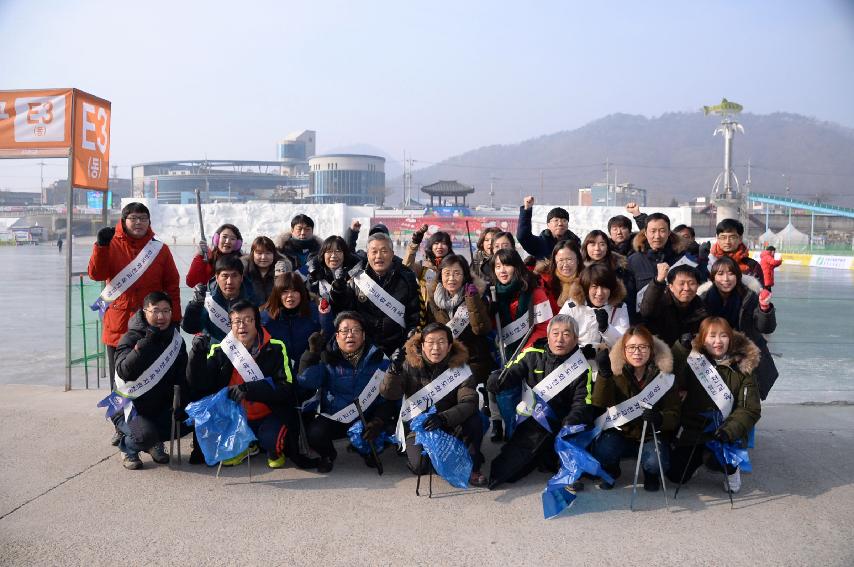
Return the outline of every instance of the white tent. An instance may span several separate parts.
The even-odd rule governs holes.
[[[776,235],[772,230],[768,229],[768,230],[760,235],[755,239],[758,244],[764,249],[768,245],[772,244]]]
[[[777,248],[781,250],[805,250],[809,248],[809,236],[799,231],[790,223],[773,237],[770,242]]]

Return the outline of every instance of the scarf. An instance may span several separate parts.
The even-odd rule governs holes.
[[[458,306],[462,305],[464,298],[462,287],[455,295],[451,296],[442,285],[437,285],[433,295],[434,301],[438,308],[446,312],[449,318],[452,318]]]
[[[555,270],[554,276],[560,283],[560,292],[558,296],[557,305],[561,308],[569,299],[569,293],[572,284],[578,281],[578,275],[569,276],[565,276],[556,271]],[[553,289],[557,287],[553,285]]]
[[[513,300],[518,298],[518,303],[516,313],[517,318],[521,316],[520,314],[527,313],[530,305],[532,294],[529,292],[520,292],[521,288],[521,281],[515,277],[510,283],[506,285],[500,283],[496,283],[497,300],[500,318],[503,326],[515,321],[510,312],[510,306]]]
[[[720,316],[726,319],[733,329],[739,329],[739,315],[742,304],[742,297],[738,292],[738,288],[735,288],[727,300],[723,299],[716,286],[713,285],[709,290],[706,296],[705,301],[708,308],[709,315],[714,316]]]
[[[340,351],[344,359],[349,363],[355,368],[358,366],[358,363],[364,350],[364,345],[352,353],[347,353],[343,351]]]
[[[749,258],[749,251],[744,243],[740,243],[736,250],[728,253],[723,251],[716,241],[712,246],[710,253],[717,258],[728,256],[736,262],[743,274],[744,273],[748,273],[750,268],[745,261],[745,259]]]

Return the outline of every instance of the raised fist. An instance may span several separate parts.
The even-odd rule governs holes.
[[[351,224],[351,227],[350,227],[353,232],[359,232],[361,228],[361,223],[358,219],[354,219]]]
[[[670,267],[666,262],[661,262],[656,265],[657,272],[655,280],[660,283],[666,282],[667,275]]]
[[[206,259],[208,256],[208,248],[207,244],[205,240],[200,240],[198,244],[199,254],[201,257]]]
[[[416,232],[413,233],[412,239],[412,243],[418,245],[422,242],[425,234],[429,228],[427,224],[423,224]]]
[[[640,209],[637,203],[635,202],[629,202],[626,206],[626,211],[633,217],[638,216],[640,213]]]
[[[100,246],[108,246],[110,243],[115,233],[115,228],[111,227],[106,227],[99,230],[97,234],[97,244]]]
[[[531,209],[534,204],[534,197],[530,195],[529,195],[525,197],[524,196],[523,204],[525,209],[527,210]]]

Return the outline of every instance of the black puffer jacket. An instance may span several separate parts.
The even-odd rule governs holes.
[[[177,323],[172,323],[166,331],[160,331],[149,325],[145,319],[143,310],[139,310],[129,321],[128,330],[121,338],[116,348],[115,359],[116,371],[122,380],[129,382],[137,380],[170,345]],[[134,407],[141,416],[153,416],[172,408],[173,386],[177,385],[181,386],[182,397],[187,397],[185,378],[188,358],[186,348],[182,343],[180,353],[166,374],[153,389],[134,400]],[[180,407],[184,406],[183,399]]]
[[[562,356],[554,355],[549,349],[547,339],[541,339],[526,349],[514,360],[509,363],[501,389],[510,389],[520,386],[523,381],[531,387],[535,386],[577,351],[577,347],[567,354]],[[591,424],[593,417],[590,395],[593,387],[592,373],[588,370],[572,382],[548,402],[549,407],[553,410],[559,422],[550,424],[555,432],[563,425]]]
[[[697,335],[701,321],[709,315],[701,298],[697,296],[687,305],[682,305],[675,300],[666,283],[653,280],[646,291],[639,307],[640,315],[649,330],[669,346],[680,340],[685,334]]]
[[[414,273],[403,265],[399,258],[394,257],[390,268],[381,279],[365,262],[360,262],[348,273],[350,280],[342,287],[334,286],[331,293],[333,310],[337,313],[347,310],[357,311],[366,321],[366,336],[388,355],[404,344],[408,333],[419,325],[421,303],[418,283]],[[369,277],[380,284],[383,289],[402,304],[405,310],[403,327],[390,318],[366,296],[358,288],[352,279],[364,268]]]
[[[313,257],[317,255],[322,245],[322,241],[319,237],[315,236],[305,240],[300,240],[296,238],[289,232],[283,232],[278,235],[274,242],[279,253],[287,257],[291,262],[294,271],[301,268]]]
[[[458,368],[466,364],[468,352],[463,344],[455,340],[446,359],[438,364],[429,363],[422,355],[422,335],[418,332],[405,343],[406,355],[402,373],[399,375],[389,372],[383,380],[379,393],[385,398],[391,400],[401,399],[403,395],[410,397],[449,368]],[[475,389],[475,378],[472,376],[436,403],[436,411],[444,417],[448,427],[453,428],[461,424],[478,410],[478,395]]]
[[[320,292],[320,282],[324,281],[331,285],[336,278],[332,270],[326,266],[321,257],[318,255],[311,258],[306,265],[307,277],[307,283],[309,292],[317,296],[323,296]],[[343,266],[340,275],[346,277],[348,273],[359,261],[357,257],[348,254],[345,258]]]

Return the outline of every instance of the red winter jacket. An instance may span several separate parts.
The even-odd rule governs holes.
[[[782,264],[782,260],[776,260],[773,253],[768,250],[763,250],[760,255],[760,263],[763,274],[763,282],[766,287],[770,287],[774,285],[774,270]]]
[[[138,280],[111,304],[104,315],[102,339],[106,345],[116,347],[123,334],[127,332],[129,319],[142,307],[145,296],[154,291],[165,291],[172,300],[172,321],[180,322],[182,312],[180,304],[179,275],[173,257],[168,247],[165,243],[154,261]],[[133,238],[126,234],[123,227],[123,221],[118,222],[113,240],[106,246],[94,245],[88,268],[89,277],[95,281],[109,281],[128,265],[155,235],[150,227],[145,235],[140,239]]]
[[[208,259],[204,258],[199,254],[194,254],[192,261],[185,279],[185,282],[188,287],[192,288],[201,283],[208,283],[213,276],[214,266]]]

